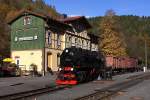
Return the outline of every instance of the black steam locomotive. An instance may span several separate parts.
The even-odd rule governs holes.
[[[66,48],[62,53],[60,57],[60,62],[59,73],[56,82],[58,84],[77,84],[81,82],[84,82],[93,80],[97,78],[102,72],[105,67],[105,61],[103,56],[99,52],[87,50],[79,48],[73,47],[69,47],[71,48]],[[103,76],[102,74],[101,76]]]

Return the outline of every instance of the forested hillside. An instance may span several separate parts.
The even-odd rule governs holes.
[[[45,4],[44,0],[0,0],[0,44],[1,42],[0,51],[0,57],[3,56],[10,56],[10,29],[7,23],[10,19],[16,15],[19,11],[23,9],[27,9],[38,13],[43,13],[51,16],[55,18],[59,17],[59,12],[58,14],[54,6],[50,6],[46,4]]]
[[[124,40],[127,46],[126,47],[127,52],[128,56],[137,57],[138,57],[138,58],[143,60],[143,64],[144,63],[145,55],[145,42],[146,42],[148,49],[147,47],[147,51],[149,51],[150,49],[150,17],[146,17],[144,16],[142,17],[130,15],[127,15],[123,16],[115,16],[117,19],[119,26],[118,28],[122,28],[120,30],[124,37]],[[92,32],[95,34],[101,34],[100,28],[101,28],[100,24],[102,21],[102,20],[105,16],[104,17],[100,16],[101,17],[97,17],[89,18],[89,21],[93,27],[93,29],[89,31]],[[150,53],[148,52],[148,61],[150,61]]]

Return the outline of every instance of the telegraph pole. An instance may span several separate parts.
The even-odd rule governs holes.
[[[147,42],[145,38],[145,66],[147,70]]]

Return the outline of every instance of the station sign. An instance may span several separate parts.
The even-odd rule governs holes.
[[[38,38],[38,36],[30,36],[28,37],[15,37],[15,41],[28,41],[37,40]]]

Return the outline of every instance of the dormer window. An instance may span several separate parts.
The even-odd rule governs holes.
[[[24,19],[24,25],[28,25],[31,24],[31,17],[27,16],[25,16]]]

